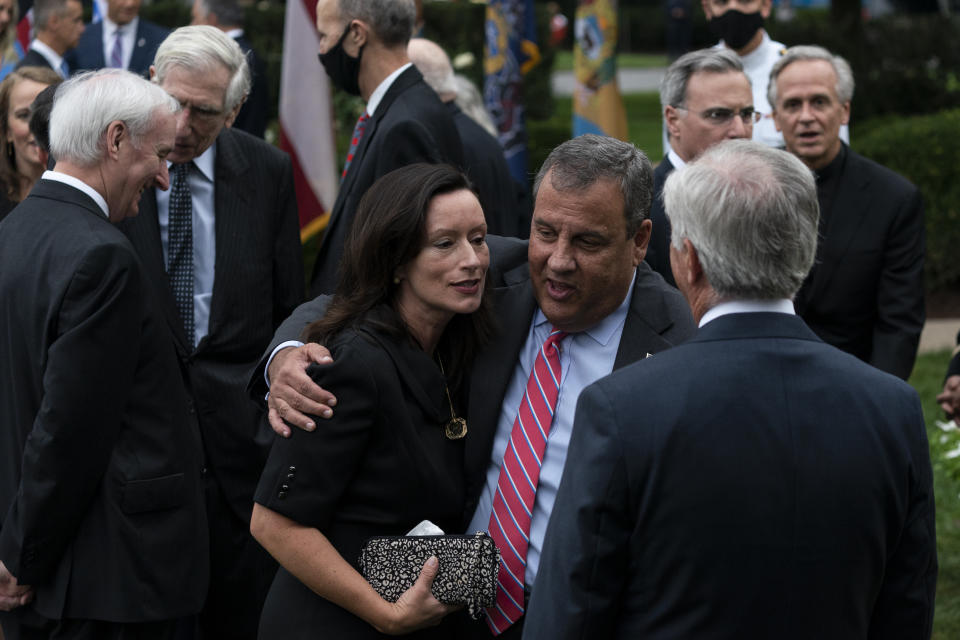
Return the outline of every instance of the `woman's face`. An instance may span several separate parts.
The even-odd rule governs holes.
[[[19,173],[26,175],[40,164],[39,148],[29,129],[30,107],[36,97],[47,85],[27,79],[21,79],[14,86],[11,92],[7,116],[7,142],[12,143],[15,151],[17,169]]]
[[[445,323],[455,314],[474,312],[480,305],[489,259],[488,249],[485,242],[486,226],[484,215],[478,200],[472,192],[464,189],[436,196],[431,200],[426,217],[425,242],[416,257],[397,272],[401,280],[398,302],[408,324],[422,322],[430,324]]]
[[[16,0],[0,0],[0,33],[7,29],[11,22],[13,17],[13,2]]]

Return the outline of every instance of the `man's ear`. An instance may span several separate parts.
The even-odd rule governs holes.
[[[702,266],[699,259],[699,254],[688,238],[684,238],[683,241],[684,250],[681,255],[685,263],[685,271],[688,285],[694,285],[704,277]]]
[[[243,97],[233,109],[228,114],[225,121],[225,127],[231,127],[239,113],[249,94],[248,94]]]
[[[155,65],[151,64],[149,67],[149,79],[154,82],[156,82],[156,69]]]
[[[669,139],[671,140],[675,139],[679,132],[678,123],[680,116],[677,108],[671,105],[664,106],[664,120],[666,124]]]
[[[119,152],[121,143],[128,144],[130,139],[128,130],[125,124],[119,120],[113,120],[108,126],[105,133],[106,148],[105,150],[108,157],[119,160]]]
[[[632,239],[633,245],[631,249],[633,253],[633,266],[636,267],[642,262],[646,254],[652,230],[652,221],[648,218],[643,221]]]

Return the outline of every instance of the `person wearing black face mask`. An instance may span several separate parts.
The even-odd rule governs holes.
[[[447,163],[457,167],[463,167],[462,145],[450,113],[409,60],[406,48],[414,27],[416,12],[413,0],[358,0],[350,3],[348,16],[340,0],[319,0],[316,23],[319,39],[319,60],[334,86],[365,101],[367,106],[356,126],[344,164],[338,196],[333,206],[313,272],[310,289],[312,296],[333,292],[343,248],[360,198],[377,179],[393,170],[416,162]]]
[[[775,129],[772,118],[772,111],[766,97],[770,70],[785,50],[785,45],[772,40],[763,27],[764,21],[770,17],[773,0],[700,0],[711,30],[722,40],[717,46],[724,46],[733,50],[739,55],[745,72],[750,79],[754,97],[753,105],[762,118],[753,127],[753,140],[774,147],[784,148],[783,136]]]

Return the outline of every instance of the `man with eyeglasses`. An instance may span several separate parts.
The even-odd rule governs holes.
[[[824,341],[888,372],[906,380],[912,371],[925,318],[923,283],[925,232],[920,191],[903,177],[849,149],[840,137],[840,127],[848,122],[855,81],[848,62],[818,46],[799,46],[790,48],[772,69],[768,97],[774,108],[774,120],[790,151],[816,174],[820,212],[817,260],[795,299],[796,311]]]
[[[759,115],[754,109],[750,82],[737,55],[727,49],[703,49],[683,55],[670,65],[661,84],[660,92],[661,104],[671,146],[654,173],[654,197],[650,216],[653,228],[645,261],[671,284],[676,285],[669,261],[670,226],[665,214],[661,194],[665,180],[671,172],[692,161],[710,147],[726,139],[750,138]]]
[[[269,446],[270,436],[258,433],[261,412],[244,397],[243,381],[278,324],[303,300],[304,280],[290,157],[263,140],[230,128],[249,90],[250,74],[245,56],[236,41],[214,26],[191,26],[177,29],[160,46],[150,71],[152,80],[180,102],[174,147],[169,156],[170,191],[144,190],[138,215],[122,227],[137,250],[156,292],[190,388],[192,411],[199,423],[206,458],[207,506],[211,537],[211,581],[200,624],[206,638],[255,638],[260,611],[276,565],[248,533],[254,492]]]

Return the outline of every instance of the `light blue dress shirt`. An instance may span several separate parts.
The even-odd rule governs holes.
[[[194,275],[194,301],[195,347],[209,331],[210,306],[214,281],[216,247],[214,198],[215,194],[214,175],[214,164],[216,149],[216,142],[202,154],[193,160],[196,168],[189,171],[188,180],[192,202],[193,255]],[[158,219],[165,266],[168,260],[169,218],[169,207],[170,189],[166,191],[156,190]]]
[[[633,290],[632,281],[628,294],[620,306],[595,326],[583,332],[569,335],[561,342],[561,380],[557,404],[546,447],[532,514],[525,580],[528,586],[533,584],[537,573],[542,545],[566,459],[577,401],[582,389],[612,372]],[[525,343],[521,351],[502,403],[485,485],[467,532],[487,531],[502,461],[513,426],[537,353],[553,327],[539,308],[535,314]]]

